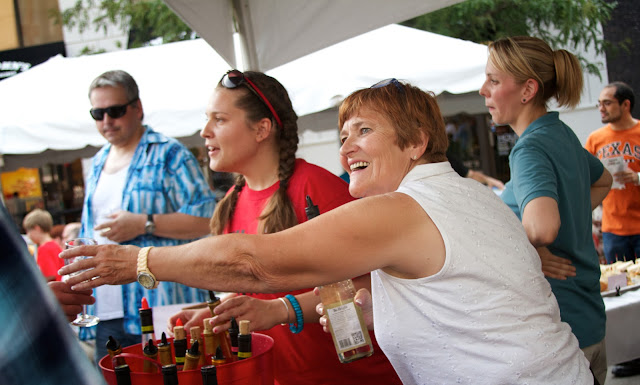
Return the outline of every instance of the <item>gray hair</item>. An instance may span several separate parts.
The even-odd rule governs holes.
[[[139,90],[136,82],[130,74],[121,70],[111,70],[113,71],[108,71],[100,75],[94,79],[89,88],[89,98],[93,89],[104,87],[121,87],[126,91],[127,100],[131,101],[139,98]]]

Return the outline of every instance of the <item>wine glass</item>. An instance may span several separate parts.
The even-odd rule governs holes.
[[[81,327],[89,327],[94,326],[99,323],[99,318],[96,316],[87,314],[87,305],[83,305],[82,309],[82,313],[78,314],[78,316],[72,323],[73,325]],[[97,245],[96,240],[89,238],[76,238],[66,242],[65,247],[67,249],[80,246],[87,245]],[[84,256],[78,256],[74,258],[70,258],[65,260],[65,264],[69,264],[90,257]],[[78,271],[70,275],[73,276],[81,273],[83,271]]]

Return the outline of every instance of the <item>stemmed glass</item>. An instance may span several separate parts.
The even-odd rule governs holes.
[[[87,305],[83,305],[82,311],[74,321],[71,321],[73,325],[81,327],[89,327],[94,326],[99,323],[99,318],[94,315],[87,314]],[[86,245],[97,245],[96,240],[89,238],[77,238],[67,241],[64,249],[69,249],[75,247]],[[70,258],[65,260],[65,264],[70,264],[77,261],[91,257],[83,256],[78,256],[74,258]],[[73,276],[81,273],[82,271],[74,273],[70,275]]]

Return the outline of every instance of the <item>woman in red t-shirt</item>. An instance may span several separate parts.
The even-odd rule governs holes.
[[[295,157],[298,144],[297,117],[286,90],[277,80],[262,73],[231,71],[225,74],[211,96],[206,112],[208,121],[201,133],[207,147],[211,170],[237,173],[235,184],[217,205],[211,222],[212,234],[238,233],[274,233],[304,222],[307,194],[323,213],[352,200],[346,183],[337,176],[322,168]],[[230,317],[251,320],[252,329],[274,337],[274,372],[276,381],[281,385],[308,385],[350,383],[377,384],[401,384],[399,379],[370,332],[375,352],[373,356],[344,365],[339,361],[330,335],[323,332],[315,307],[320,301],[309,289],[273,294],[249,293],[229,297],[215,310],[220,313],[214,321],[221,322],[216,327],[216,331],[228,329]],[[210,316],[209,309],[181,311],[168,320],[171,329],[179,317],[186,328],[202,324],[202,320]],[[303,313],[304,323],[301,331],[296,330],[297,320],[292,301],[299,303]],[[371,287],[369,274],[353,279],[356,287]]]

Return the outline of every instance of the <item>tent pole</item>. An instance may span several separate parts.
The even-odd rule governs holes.
[[[239,35],[239,39],[234,39],[234,44],[236,51],[236,58],[241,54],[242,60],[237,63],[242,63],[242,67],[241,70],[252,70],[259,71],[260,67],[258,62],[254,36],[251,20],[250,8],[247,0],[232,0],[233,17],[235,21],[235,30]]]

